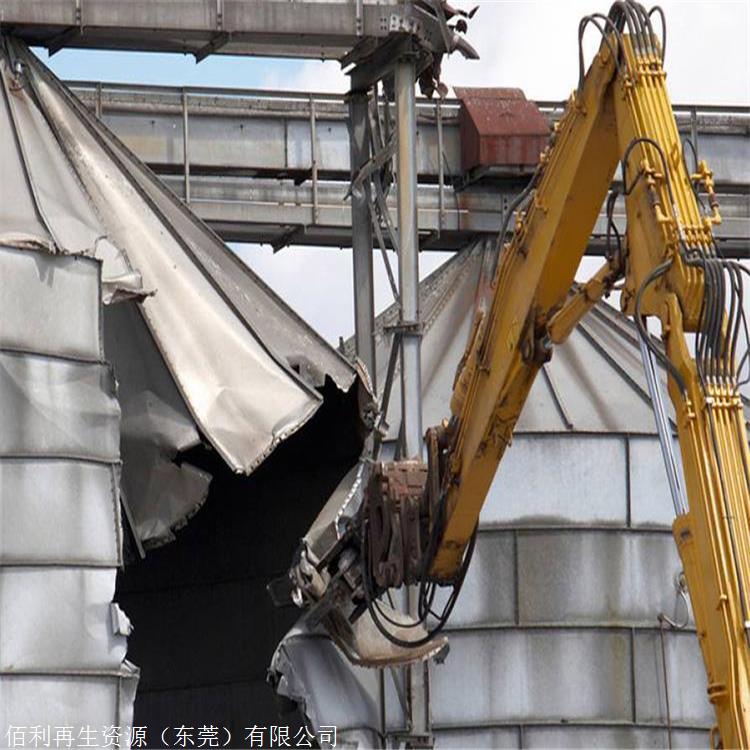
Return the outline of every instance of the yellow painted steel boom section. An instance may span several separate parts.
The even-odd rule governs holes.
[[[738,384],[737,346],[742,318],[743,267],[720,256],[711,229],[721,221],[710,171],[703,161],[689,172],[666,88],[662,44],[653,31],[653,16],[635,2],[616,2],[608,16],[596,14],[581,21],[581,36],[588,23],[599,27],[604,41],[557,125],[516,218],[515,233],[501,251],[487,304],[478,311],[470,342],[455,383],[451,420],[428,434],[428,447],[441,454],[440,491],[441,512],[431,523],[440,525],[437,544],[430,557],[429,579],[446,583],[459,577],[487,493],[539,368],[592,305],[622,278],[622,310],[635,318],[647,356],[661,360],[669,374],[668,390],[675,411],[687,499],[674,522],[673,531],[683,563],[708,678],[708,694],[718,717],[713,739],[724,747],[750,747],[750,499],[748,439]],[[608,262],[590,282],[569,292],[601,207],[620,164],[628,223],[626,234],[609,255]],[[656,344],[645,328],[647,317],[660,321],[662,346]]]

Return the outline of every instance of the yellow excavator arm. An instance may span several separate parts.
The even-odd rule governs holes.
[[[417,458],[377,465],[369,477],[358,475],[341,508],[321,513],[318,528],[334,530],[306,538],[292,573],[296,601],[310,605],[339,643],[357,643],[357,623],[365,612],[395,650],[378,663],[401,659],[403,650],[423,648],[446,622],[470,562],[480,511],[538,371],[590,308],[618,284],[622,310],[635,319],[676,513],[674,534],[685,571],[717,721],[713,745],[750,747],[750,455],[738,382],[738,343],[745,324],[742,300],[745,269],[737,262],[720,257],[711,228],[721,221],[710,170],[702,161],[689,173],[665,83],[662,42],[655,36],[651,14],[633,0],[613,4],[608,16],[595,14],[581,20],[579,42],[590,24],[602,32],[601,48],[584,76],[582,52],[580,81],[554,131],[531,182],[508,213],[517,209],[512,239],[500,249],[491,287],[479,307],[454,387],[450,419],[426,433],[428,467]],[[431,620],[437,585],[454,587],[433,631],[419,637],[377,599],[389,589],[404,585],[417,587],[417,617],[424,624]],[[574,279],[602,205],[606,205],[612,236],[604,266],[588,283],[574,286]],[[675,412],[684,476],[679,473],[655,364],[658,359],[668,373],[668,390]],[[617,192],[611,190],[619,164],[628,228],[622,238],[611,220]],[[661,346],[647,330],[649,318],[661,324]],[[347,515],[359,491],[363,497],[357,514]],[[372,629],[361,642],[372,642]]]
[[[554,343],[562,342],[585,312],[622,277],[621,309],[635,318],[648,356],[661,358],[669,374],[669,393],[675,410],[688,507],[680,507],[673,528],[686,576],[707,673],[709,698],[716,710],[718,730],[723,747],[750,747],[750,470],[750,458],[736,363],[744,268],[719,256],[711,227],[721,221],[709,168],[703,163],[690,175],[667,92],[659,42],[641,5],[616,2],[608,17],[594,16],[605,36],[601,48],[557,125],[532,182],[525,209],[519,212],[513,237],[500,254],[490,301],[479,313],[454,391],[451,420],[427,437],[444,455],[440,489],[444,509],[440,539],[431,560],[430,578],[446,583],[456,578],[478,522],[478,516],[532,384]],[[621,166],[628,225],[624,241],[593,280],[568,294],[619,162]],[[655,346],[644,325],[649,316],[661,323],[663,350]],[[702,212],[696,193],[700,189],[708,195],[708,211]],[[686,333],[695,333],[694,353],[690,353]]]

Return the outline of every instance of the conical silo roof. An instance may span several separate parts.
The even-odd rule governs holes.
[[[141,314],[196,425],[235,471],[250,472],[275,445],[302,425],[316,411],[322,400],[315,388],[327,375],[344,391],[356,379],[354,369],[290,309],[201,222],[68,91],[22,44],[3,36],[0,57],[2,93],[0,104],[0,162],[3,166],[3,185],[0,203],[0,242],[9,246],[46,248],[51,252],[94,256],[101,260],[106,300],[136,296]]]
[[[555,347],[552,359],[544,365],[533,386],[516,428],[516,433],[618,433],[655,435],[656,429],[634,324],[606,302],[600,302],[577,326],[564,344]],[[493,241],[479,240],[458,253],[420,283],[420,315],[422,323],[422,360],[423,422],[425,427],[437,424],[450,414],[449,404],[457,366],[464,352],[472,323],[478,290],[483,286],[495,252]],[[398,306],[394,303],[376,318],[377,383],[384,383],[393,337],[392,327],[398,322]],[[387,415],[389,442],[397,439],[400,422],[399,378],[397,370]],[[352,340],[346,342],[346,352],[352,355],[354,345]]]
[[[22,43],[0,35],[0,163],[4,168],[0,193],[0,245],[96,258],[102,265],[105,355],[115,368],[122,410],[123,488],[137,536],[146,544],[171,539],[171,529],[183,523],[205,500],[209,476],[174,458],[199,444],[203,435],[234,472],[249,473],[279,444],[305,424],[321,405],[327,379],[342,393],[360,385],[353,367],[280,299],[160,182]]]

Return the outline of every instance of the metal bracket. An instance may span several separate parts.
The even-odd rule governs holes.
[[[294,226],[290,227],[279,237],[270,243],[274,253],[276,253],[293,242],[297,237],[306,233],[306,226]]]
[[[231,34],[228,32],[220,32],[213,37],[207,44],[194,53],[196,63],[198,63],[217,51],[228,43],[231,39]]]
[[[82,0],[74,0],[75,6],[75,26],[71,27],[51,40],[47,47],[49,56],[51,57],[58,52],[72,40],[82,35],[84,30],[83,23]]]
[[[392,74],[395,62],[409,56],[420,57],[420,49],[415,39],[410,35],[401,33],[392,37],[373,51],[367,59],[357,64],[349,73],[351,77],[351,91],[367,91],[379,81]]]
[[[387,326],[384,326],[384,331],[389,332],[397,333],[401,336],[417,336],[421,337],[423,335],[424,327],[421,322],[411,321],[402,321],[395,324]]]

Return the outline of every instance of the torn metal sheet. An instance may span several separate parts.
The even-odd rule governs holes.
[[[118,397],[122,410],[121,445],[123,465],[121,485],[134,533],[145,549],[173,540],[174,531],[199,509],[206,497],[211,478],[209,474],[194,467],[185,461],[175,462],[180,454],[200,444],[201,440],[194,422],[172,378],[134,301],[125,301],[104,309],[104,347],[108,361],[112,363],[119,380]]]
[[[303,322],[250,271],[151,174],[128,150],[19,43],[3,36],[0,70],[2,81],[0,116],[0,156],[15,189],[0,211],[0,240],[60,252],[93,255],[103,260],[103,287],[109,300],[132,295],[194,425],[235,471],[249,473],[281,442],[310,418],[323,402],[317,388],[328,376],[344,391],[356,381],[354,369]],[[196,494],[189,505],[194,511]]]
[[[91,568],[60,566],[50,567],[44,566],[28,567],[21,565],[0,568],[0,672],[4,674],[34,671],[41,666],[52,671],[118,670],[125,657],[127,644],[124,636],[114,631],[110,609],[115,587],[115,570],[107,567]]]
[[[383,729],[404,726],[404,714],[394,682],[386,673],[384,686],[386,711],[389,723],[385,728],[381,726],[379,698],[379,673],[375,670],[352,666],[327,636],[321,632],[312,631],[303,625],[298,625],[285,636],[275,652],[269,672],[269,680],[279,694],[297,703],[317,737],[321,737],[325,728],[336,727],[336,747],[383,747]],[[332,743],[321,742],[321,747],[333,747]]]

